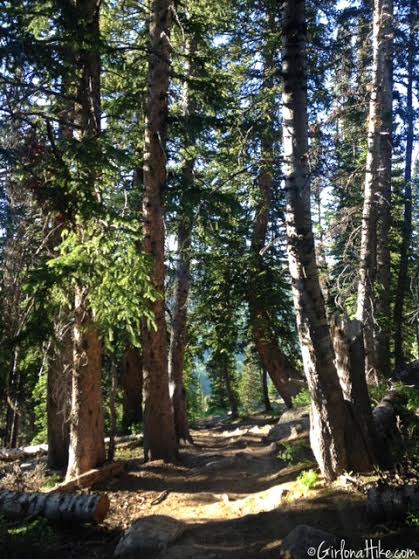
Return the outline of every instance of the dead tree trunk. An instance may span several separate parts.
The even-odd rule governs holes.
[[[123,415],[122,419],[123,431],[127,434],[132,426],[141,423],[143,418],[142,409],[143,373],[142,350],[130,345],[126,350],[123,357],[122,368],[121,383],[123,395]]]
[[[378,268],[383,276],[378,279],[388,284],[389,278],[389,254],[383,244],[388,236],[389,216],[389,182],[391,178],[391,139],[389,135],[391,128],[391,32],[393,7],[392,0],[374,0],[373,39],[373,74],[370,98],[368,124],[368,148],[365,179],[359,276],[357,308],[357,319],[363,323],[367,379],[372,382],[377,381],[378,375],[382,373],[377,357],[375,340],[378,334],[375,319],[377,319],[375,306]],[[384,235],[384,240],[377,245],[377,219],[380,223],[380,236]],[[387,292],[384,296],[384,311],[388,316]],[[387,348],[383,359],[388,360]],[[384,197],[382,204],[378,205],[378,200]],[[376,252],[379,245],[379,254]]]
[[[310,196],[310,181],[307,156],[308,151],[307,94],[305,70],[305,49],[306,35],[305,0],[286,0],[283,6],[283,70],[284,82],[283,105],[283,144],[285,187],[287,194],[287,235],[289,262],[298,329],[305,371],[312,401],[311,410],[311,447],[322,472],[327,479],[333,479],[346,469],[360,470],[370,460],[364,449],[360,449],[353,457],[349,451],[348,442],[357,428],[345,403],[334,363],[334,353],[321,290],[316,259],[311,217]]]
[[[106,495],[68,495],[60,493],[22,493],[7,491],[0,492],[0,514],[8,519],[23,519],[28,517],[41,516],[53,521],[90,522],[101,523],[107,515],[110,506],[109,499]]]
[[[415,62],[415,28],[417,24],[418,14],[415,0],[411,0],[410,4],[407,73],[407,87],[405,120],[406,132],[405,164],[404,175],[404,211],[400,252],[400,259],[394,307],[394,345],[395,367],[396,371],[400,370],[405,364],[403,345],[404,304],[408,285],[408,272],[409,252],[412,235],[412,162],[414,134],[413,86]]]
[[[144,455],[146,460],[162,459],[166,461],[173,461],[177,454],[177,445],[171,401],[169,393],[167,335],[165,312],[165,240],[163,194],[166,183],[166,146],[170,55],[169,39],[171,24],[172,0],[153,0],[151,7],[150,40],[148,79],[148,90],[146,108],[143,178],[144,182],[143,212],[144,226],[144,252],[152,258],[152,279],[159,298],[149,306],[154,316],[155,327],[145,325],[143,333],[144,388]]]

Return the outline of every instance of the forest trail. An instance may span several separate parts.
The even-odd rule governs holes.
[[[199,428],[192,431],[195,445],[182,447],[179,464],[171,465],[158,461],[144,464],[139,460],[130,460],[128,469],[123,475],[108,482],[98,489],[106,492],[111,499],[111,510],[104,524],[110,531],[128,528],[138,518],[154,515],[170,517],[185,523],[185,530],[176,542],[165,552],[157,556],[161,559],[190,558],[216,559],[223,558],[278,557],[282,539],[298,525],[306,524],[347,537],[360,533],[364,522],[364,496],[338,484],[334,487],[323,488],[304,490],[296,480],[301,471],[311,467],[305,463],[289,466],[278,458],[278,445],[266,443],[265,438],[276,419],[262,414],[234,422],[218,420],[202,422]]]

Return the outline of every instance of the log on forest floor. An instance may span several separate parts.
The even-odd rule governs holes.
[[[60,484],[52,488],[50,492],[65,493],[75,491],[79,489],[92,487],[94,485],[102,482],[124,471],[126,465],[126,461],[118,461],[106,465],[99,469],[92,469],[76,478],[71,479]]]
[[[405,398],[398,392],[394,390],[386,394],[373,411],[373,415],[374,423],[380,438],[384,439],[390,435],[396,428],[396,420],[405,403]]]
[[[13,520],[31,517],[41,516],[49,520],[58,521],[69,521],[81,523],[88,522],[93,522],[98,523],[102,522],[108,513],[110,504],[109,499],[106,495],[64,495],[57,493],[29,493],[6,491],[0,492],[0,516]]]
[[[408,485],[400,487],[379,486],[372,489],[368,492],[367,509],[368,518],[376,522],[396,520],[402,520],[410,513],[419,511],[419,486],[415,485]]]
[[[29,446],[21,448],[11,449],[4,448],[0,448],[0,461],[11,462],[19,460],[25,460],[29,458],[33,458],[40,455],[46,455],[48,451],[48,445],[44,444]]]

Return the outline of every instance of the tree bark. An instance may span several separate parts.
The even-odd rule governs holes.
[[[360,469],[369,460],[366,455],[351,456],[348,441],[357,427],[347,409],[342,393],[334,361],[334,355],[330,333],[326,318],[324,301],[320,286],[316,259],[310,207],[310,182],[308,166],[307,86],[305,72],[305,47],[306,37],[305,0],[286,0],[283,10],[283,70],[284,82],[283,105],[283,138],[285,187],[287,194],[287,235],[289,263],[298,330],[302,352],[305,372],[311,396],[311,446],[322,473],[328,479],[333,479],[347,469]]]
[[[105,462],[104,427],[101,384],[101,344],[96,326],[88,302],[88,292],[79,284],[75,290],[73,349],[72,391],[70,421],[70,437],[69,458],[66,478],[75,477]],[[79,70],[77,81],[77,102],[74,109],[75,136],[80,141],[97,138],[101,130],[100,63],[97,45],[100,38],[100,0],[79,0],[70,11],[66,13],[67,18],[73,16],[82,26],[85,43],[76,53],[76,66]],[[86,184],[97,198],[97,172],[94,166],[86,170]],[[78,225],[81,233],[83,225]]]
[[[380,151],[379,156],[377,192],[378,196],[377,209],[377,272],[376,301],[375,305],[377,318],[376,322],[375,349],[378,376],[389,378],[391,373],[390,354],[391,312],[390,306],[391,294],[390,247],[391,201],[392,163],[392,126],[393,116],[392,112],[393,96],[393,0],[380,0],[380,17],[382,29],[382,42],[381,46],[383,62],[382,74],[380,88],[382,119],[380,133]]]
[[[104,425],[102,405],[101,376],[102,361],[101,354],[101,347],[96,327],[92,323],[86,300],[86,294],[79,287],[76,292],[75,307],[74,346],[72,380],[70,424],[70,440],[68,465],[66,479],[79,476],[85,472],[104,463],[106,457],[104,441]]]
[[[415,6],[415,0],[410,0],[410,6],[407,75],[406,116],[405,122],[406,130],[405,167],[404,172],[404,212],[402,230],[402,238],[400,248],[400,258],[394,308],[394,348],[395,366],[396,372],[406,366],[403,348],[403,328],[405,299],[408,283],[408,271],[409,253],[412,235],[412,162],[414,135],[413,85],[415,61],[415,27],[417,23],[417,12]]]
[[[103,521],[107,514],[110,506],[109,499],[106,495],[65,495],[58,493],[22,493],[5,491],[0,494],[0,514],[6,518],[11,519],[21,519],[36,516],[42,516],[52,521],[92,522],[99,523]]]
[[[128,433],[130,428],[134,425],[141,423],[143,418],[142,408],[143,378],[143,373],[142,350],[130,345],[126,350],[123,357],[121,381],[123,396],[123,411],[122,424],[124,433]]]
[[[377,273],[383,274],[378,280],[384,282],[382,287],[389,282],[389,254],[383,244],[388,243],[389,209],[389,188],[391,177],[391,142],[389,134],[391,129],[391,97],[392,93],[391,76],[391,60],[392,0],[374,0],[373,33],[373,64],[368,123],[368,148],[364,189],[364,195],[357,308],[357,319],[363,323],[367,379],[371,382],[376,382],[379,375],[388,371],[385,363],[384,370],[380,370],[380,363],[377,357],[375,340],[379,334],[376,324],[378,310],[375,305],[376,301]],[[388,337],[386,333],[382,339],[385,354],[383,360],[388,362]],[[389,311],[386,293],[380,310],[388,315]],[[377,232],[385,237],[379,244],[379,256],[377,252]],[[380,224],[378,229],[377,219]]]
[[[174,302],[174,309],[172,323],[169,356],[169,374],[174,414],[174,418],[177,440],[192,442],[188,424],[187,411],[186,391],[183,380],[185,351],[186,347],[187,313],[188,298],[191,284],[190,273],[190,252],[192,229],[192,221],[187,219],[187,223],[180,223],[178,230],[178,261],[176,271],[176,282]]]
[[[145,325],[143,334],[144,386],[144,455],[146,460],[162,459],[166,461],[174,461],[177,455],[177,445],[171,401],[169,396],[167,336],[165,313],[165,261],[164,246],[165,240],[163,198],[163,193],[166,183],[166,155],[165,151],[167,128],[168,98],[170,58],[169,33],[170,35],[172,5],[171,0],[152,0],[150,31],[150,51],[148,77],[148,89],[146,111],[143,179],[144,183],[143,211],[144,227],[144,251],[152,259],[152,281],[159,295],[159,299],[149,305],[154,316],[155,328]]]
[[[169,373],[171,394],[174,413],[174,418],[177,441],[193,442],[189,430],[187,411],[187,396],[184,381],[184,365],[186,345],[188,299],[191,286],[191,249],[193,226],[193,213],[194,209],[188,201],[189,192],[195,186],[194,174],[195,158],[186,157],[182,165],[182,194],[177,238],[178,246],[178,256],[176,270],[176,278],[173,317],[172,321],[169,354]],[[186,58],[184,71],[185,79],[183,86],[182,105],[186,153],[196,147],[196,134],[188,119],[195,114],[194,97],[189,82],[195,73],[195,66],[193,62],[197,45],[197,38],[194,34],[191,41],[187,41],[185,51]]]
[[[64,334],[61,345],[55,348],[55,353],[49,366],[47,374],[47,417],[48,439],[48,467],[52,469],[66,469],[68,462],[69,436],[70,380],[72,363],[72,341],[71,332],[70,330]]]

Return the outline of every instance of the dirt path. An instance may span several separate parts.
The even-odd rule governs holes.
[[[111,498],[111,510],[105,525],[112,530],[129,527],[136,518],[152,515],[165,515],[187,523],[187,529],[177,543],[164,557],[170,559],[180,558],[185,559],[257,558],[277,557],[282,539],[298,524],[307,524],[347,537],[354,537],[362,532],[362,527],[365,523],[363,496],[338,486],[325,490],[305,492],[295,481],[298,475],[307,465],[290,466],[278,459],[277,446],[263,441],[271,426],[266,415],[252,417],[235,425],[221,422],[202,427],[192,432],[195,445],[182,448],[180,462],[177,466],[156,462],[144,465],[139,461],[132,461],[126,473],[101,487]]]
[[[365,538],[379,538],[386,549],[416,548],[419,538],[419,529],[404,528],[400,526],[369,527],[365,516],[365,497],[351,486],[344,486],[341,481],[326,486],[322,481],[315,490],[305,490],[297,480],[299,472],[310,467],[306,464],[290,465],[278,458],[277,445],[266,443],[265,438],[271,426],[277,419],[267,415],[258,415],[235,423],[219,421],[208,422],[192,432],[195,444],[181,449],[179,464],[171,465],[158,461],[146,464],[139,458],[141,448],[133,448],[126,472],[93,491],[108,494],[111,502],[110,512],[104,524],[98,527],[61,527],[59,545],[41,556],[65,559],[110,559],[123,532],[139,518],[160,515],[177,519],[186,525],[181,537],[164,553],[159,554],[157,559],[251,559],[279,558],[279,549],[283,538],[299,525],[304,524],[347,538],[353,545],[361,546]],[[140,559],[154,559],[156,555],[142,555]],[[31,554],[31,559],[40,556]]]

